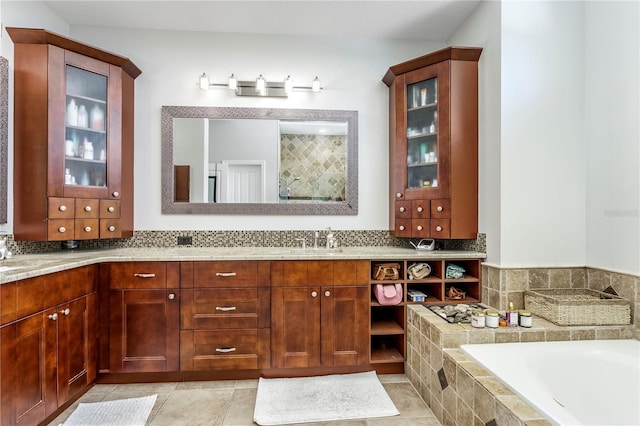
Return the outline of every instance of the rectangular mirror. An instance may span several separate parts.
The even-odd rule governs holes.
[[[357,111],[163,106],[162,114],[162,212],[166,214],[230,214],[357,215]]]

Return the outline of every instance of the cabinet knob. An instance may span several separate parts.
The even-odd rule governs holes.
[[[58,315],[57,313],[53,313],[53,314],[48,315],[48,318],[51,320],[56,321],[58,319]]]
[[[406,211],[405,207],[400,207],[399,210],[401,212],[405,212]]]
[[[438,232],[442,231],[442,227],[441,226],[437,226],[436,229],[437,233]]]
[[[420,212],[424,211],[423,210],[423,207],[419,206],[418,208],[417,206],[417,211]]]
[[[91,232],[92,228],[90,226],[86,226],[84,229],[85,232]]]
[[[108,231],[113,232],[116,230],[116,227],[112,225],[108,227]]]
[[[418,225],[416,229],[419,231],[422,231],[423,229],[424,228],[420,225]]]
[[[168,295],[168,299],[170,300],[174,300],[175,298],[175,294],[173,293],[169,293]]]
[[[70,309],[68,308],[65,309],[60,311],[60,313],[66,316],[68,316],[70,313]]]
[[[63,212],[67,211],[67,206],[65,205],[60,205],[58,209],[59,209],[59,211]]]
[[[58,230],[60,233],[64,233],[66,232],[66,228],[63,226],[62,226],[58,228]]]
[[[328,297],[331,295],[331,292],[327,290],[327,292],[326,290],[324,294],[327,298]]]
[[[120,196],[119,192],[115,191],[112,193],[113,198],[114,197],[118,197]]]
[[[84,207],[84,209],[86,212],[90,212],[92,211],[92,207],[88,205]]]
[[[109,206],[107,210],[109,210],[107,211],[111,213],[115,212],[115,207],[111,206]]]
[[[316,296],[317,298],[318,293],[316,291],[312,291],[311,294],[311,296],[315,298]]]
[[[405,226],[401,225],[400,224],[399,229],[400,231],[404,231],[405,230]]]
[[[398,192],[396,195],[397,198],[402,198],[402,193]]]
[[[443,207],[441,206],[439,206],[435,209],[439,212],[442,212],[443,211]]]

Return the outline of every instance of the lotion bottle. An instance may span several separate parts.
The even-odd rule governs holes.
[[[517,327],[518,325],[518,313],[515,309],[513,303],[514,302],[509,302],[509,309],[506,313],[507,325],[510,327]]]

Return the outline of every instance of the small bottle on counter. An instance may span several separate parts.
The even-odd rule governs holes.
[[[519,312],[518,310],[519,321],[519,326],[524,327],[528,328],[532,327],[532,316],[530,312],[522,310],[521,310]]]
[[[509,302],[509,309],[506,313],[506,317],[507,325],[510,327],[517,327],[518,325],[518,313],[515,309],[513,302]]]
[[[491,310],[486,310],[485,315],[485,323],[486,327],[491,328],[498,328],[499,326],[499,315],[497,311]]]
[[[471,321],[471,325],[476,328],[484,328],[485,326],[485,313],[480,310],[476,310],[472,312]]]

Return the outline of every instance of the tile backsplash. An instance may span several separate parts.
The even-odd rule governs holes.
[[[191,247],[296,247],[299,243],[295,238],[305,238],[307,244],[313,244],[315,230],[291,230],[287,231],[135,231],[132,238],[100,240],[79,240],[79,249],[176,247],[178,237],[186,236],[191,237]],[[387,230],[334,230],[340,246],[352,247],[367,246],[388,246],[412,248],[407,239],[393,237]],[[11,235],[7,235],[7,243],[14,254],[30,254],[57,251],[61,249],[61,242],[53,242],[14,241]],[[486,234],[479,234],[477,240],[438,240],[439,247],[443,249],[450,249],[486,252]],[[320,233],[320,244],[324,244],[324,238],[327,232],[323,230]]]

